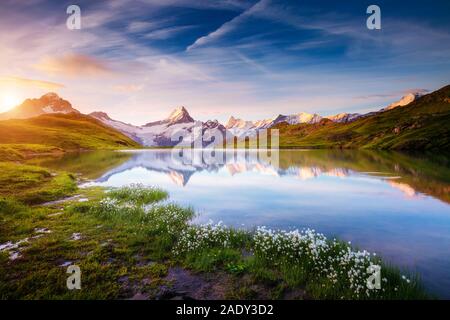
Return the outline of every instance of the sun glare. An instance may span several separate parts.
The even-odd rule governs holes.
[[[6,93],[6,92],[0,94],[0,112],[3,112],[7,111],[20,104],[20,99],[17,95],[10,93]]]

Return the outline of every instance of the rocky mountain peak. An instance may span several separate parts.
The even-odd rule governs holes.
[[[100,119],[111,120],[112,120],[107,113],[99,111],[97,111],[90,113],[89,116]]]
[[[161,120],[147,123],[142,127],[151,127],[157,125],[170,125],[186,123],[192,123],[196,121],[190,116],[190,115],[186,108],[182,106],[175,109],[170,113],[169,117],[164,120]]]
[[[179,123],[185,123],[194,122],[194,120],[190,115],[186,108],[183,106],[181,106],[172,111],[168,118],[168,122],[172,124]]]
[[[232,116],[231,116],[225,126],[225,128],[229,129],[232,128],[244,128],[249,126],[253,126],[253,123],[250,121],[246,121],[242,119],[236,118]]]
[[[364,116],[358,113],[340,113],[338,114],[326,117],[326,119],[328,119],[334,122],[339,123],[346,123],[351,122]]]
[[[0,119],[22,119],[29,118],[37,116],[44,114],[50,114],[59,113],[63,114],[76,113],[80,113],[79,111],[73,108],[70,102],[60,97],[55,93],[50,92],[44,95],[37,99],[26,99],[23,103],[8,111],[4,113],[0,114]]]
[[[231,116],[227,122],[225,126],[227,128],[232,128],[236,123],[238,119],[237,119],[232,116]]]
[[[74,109],[69,101],[63,99],[57,94],[53,92],[48,92],[50,93],[45,94],[38,99],[36,99],[37,101],[32,100],[31,103],[35,105],[40,105],[42,109],[43,113],[79,113],[78,110]]]
[[[61,99],[58,94],[53,92],[48,92],[50,93],[47,93],[43,95],[42,95],[40,99],[55,100],[59,100]]]

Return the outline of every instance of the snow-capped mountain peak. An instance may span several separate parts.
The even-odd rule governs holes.
[[[211,120],[204,122],[194,120],[189,114],[185,107],[180,107],[171,112],[168,118],[158,121],[151,122],[141,126],[135,126],[111,119],[105,112],[94,112],[89,115],[105,124],[118,130],[145,146],[176,146],[182,141],[183,145],[193,143],[196,138],[192,136],[195,134],[194,128],[198,126],[202,129],[204,140],[203,142],[205,146],[215,142],[214,135],[217,129],[224,133],[227,129],[216,120]]]
[[[175,109],[170,113],[169,117],[163,120],[156,121],[145,124],[143,127],[150,127],[162,125],[173,125],[177,124],[194,123],[195,121],[190,115],[186,108],[182,106]]]
[[[235,126],[239,121],[242,121],[239,119],[237,119],[232,116],[231,116],[225,126],[227,128],[231,128]]]
[[[232,115],[225,126],[227,129],[236,128],[242,129],[246,128],[250,128],[254,126],[254,123],[250,121],[246,121],[241,119],[234,118]]]
[[[0,114],[0,119],[22,119],[29,118],[45,114],[60,113],[64,114],[75,113],[80,113],[79,111],[73,108],[70,102],[61,98],[55,93],[47,93],[37,99],[29,99],[25,100],[22,104],[4,113]]]
[[[290,115],[285,115],[279,114],[278,116],[268,119],[253,121],[247,121],[240,119],[238,119],[232,116],[228,121],[225,127],[233,134],[238,137],[250,136],[254,136],[257,134],[258,130],[270,128],[279,123],[286,122],[290,124],[294,124],[305,123],[312,124],[320,122],[322,118],[320,115],[301,112],[301,113]]]
[[[58,96],[58,94],[50,92],[44,95],[39,99],[42,104],[47,104],[41,109],[46,113],[69,113],[74,112],[78,113],[78,111],[72,108],[72,105],[67,101]]]
[[[286,122],[289,124],[299,124],[303,123],[312,124],[320,122],[322,118],[319,114],[312,114],[301,112],[301,113],[290,115],[284,115],[280,114],[273,119],[264,120],[255,122],[258,124],[257,127],[268,128],[273,126],[279,123]]]
[[[407,105],[411,103],[421,96],[423,94],[416,92],[411,92],[402,97],[401,99],[391,104],[385,108],[384,108],[380,111],[384,111],[393,109],[397,107],[402,107]]]
[[[293,124],[306,123],[311,124],[321,122],[319,121],[323,118],[322,117],[316,114],[311,114],[303,112],[294,115],[286,116],[284,121],[288,122],[289,124]]]
[[[185,123],[194,122],[194,120],[190,115],[186,108],[183,106],[181,106],[172,111],[168,118],[167,117],[168,122],[172,124],[181,123]]]
[[[58,100],[61,99],[58,94],[53,92],[48,92],[50,93],[44,94],[45,95],[41,96],[41,99]]]
[[[341,113],[331,116],[326,117],[332,121],[338,123],[346,123],[354,121],[360,118],[366,117],[372,115],[394,109],[394,108],[406,106],[413,102],[424,94],[421,92],[412,92],[407,94],[397,101],[392,103],[386,107],[378,111],[375,111],[364,114],[354,113]]]
[[[362,115],[358,113],[340,113],[335,115],[326,117],[328,119],[334,122],[339,123],[346,123],[351,122],[361,117]]]

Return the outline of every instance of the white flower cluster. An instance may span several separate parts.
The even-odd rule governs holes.
[[[409,283],[407,284],[411,283],[411,280],[409,279],[404,275],[402,275],[402,279],[407,283]]]
[[[173,204],[168,204],[164,205],[155,205],[145,206],[144,213],[145,211],[145,216],[143,218],[142,223],[152,224],[152,229],[172,235],[177,235],[181,232],[179,231],[188,228],[187,222],[191,217],[191,212],[177,206]]]
[[[122,205],[117,200],[112,198],[106,197],[99,202],[97,210],[99,212],[103,215],[113,216],[119,213],[122,208]]]
[[[103,198],[100,202],[100,205],[107,207],[116,207],[118,205],[118,201],[115,199],[109,197],[105,197],[107,198]]]
[[[300,263],[304,254],[308,254],[312,261],[318,261],[322,252],[327,248],[327,239],[323,234],[317,233],[314,230],[308,229],[301,231],[297,230],[291,231],[275,231],[262,227],[258,227],[254,236],[254,240],[255,254],[258,254],[262,256],[266,259],[274,262],[278,261],[279,257],[285,257]]]
[[[353,251],[350,245],[334,240],[328,240],[326,236],[311,229],[289,231],[279,230],[275,231],[264,227],[260,227],[251,235],[252,250],[256,256],[276,266],[299,267],[306,275],[315,277],[322,285],[335,286],[348,293],[346,298],[359,298],[363,296],[371,297],[378,296],[383,290],[368,289],[367,281],[373,274],[372,267],[376,266],[374,256],[366,251]],[[208,248],[228,248],[233,246],[235,234],[232,229],[225,226],[220,222],[215,224],[211,222],[201,225],[192,225],[182,231],[174,251],[175,254],[190,252]],[[387,279],[383,278],[383,285],[386,285]]]
[[[263,227],[257,229],[254,238],[254,251],[256,255],[277,264],[285,263],[290,264],[294,263],[310,274],[317,275],[318,278],[327,278],[329,284],[333,285],[337,284],[347,286],[357,298],[362,294],[369,296],[376,292],[367,288],[367,281],[371,274],[369,267],[375,265],[370,253],[366,251],[353,251],[350,246],[334,240],[330,242],[322,233],[317,233],[312,229],[288,231],[274,231]]]
[[[214,224],[210,220],[207,224],[190,226],[182,231],[174,251],[175,254],[189,252],[205,248],[211,248],[215,247],[226,248],[231,246],[233,233],[232,229],[225,227],[221,222]]]

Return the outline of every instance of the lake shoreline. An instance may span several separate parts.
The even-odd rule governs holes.
[[[124,249],[128,257],[133,256],[134,263],[129,264],[124,259],[118,259],[115,264],[123,265],[121,268],[110,267],[118,272],[116,280],[123,285],[108,293],[113,296],[99,296],[103,298],[141,298],[166,299],[170,298],[185,299],[192,298],[215,299],[250,299],[255,298],[274,299],[306,299],[319,298],[323,293],[323,288],[310,290],[319,290],[316,296],[311,296],[306,289],[305,285],[289,284],[278,278],[279,271],[273,266],[273,274],[267,274],[267,265],[257,266],[265,260],[257,262],[248,262],[252,255],[245,254],[239,258],[232,248],[223,248],[225,256],[217,261],[214,259],[206,264],[198,262],[205,260],[205,256],[214,256],[223,249],[215,247],[206,248],[208,253],[202,252],[203,256],[189,255],[183,258],[178,255],[172,256],[171,249],[167,250],[165,246],[160,247],[161,237],[165,238],[169,234],[153,234],[156,248],[151,249],[153,241],[147,240],[145,246],[150,252],[156,251],[155,255],[143,253],[141,249],[137,251],[126,247],[132,245],[127,241],[143,241],[136,239],[127,239]],[[25,258],[25,266],[32,261],[48,266],[53,261],[59,261],[64,265],[70,262],[75,262],[84,266],[84,253],[80,256],[70,254],[71,250],[78,248],[85,241],[93,242],[98,235],[101,239],[90,250],[101,250],[105,246],[110,246],[117,241],[121,242],[120,237],[121,230],[114,238],[114,229],[117,225],[116,217],[111,217],[113,223],[108,226],[108,239],[98,234],[101,230],[96,230],[94,235],[91,230],[95,224],[95,229],[104,228],[110,218],[97,220],[92,224],[91,217],[87,218],[88,224],[83,226],[85,214],[92,210],[93,215],[104,214],[96,211],[106,209],[105,214],[111,216],[111,211],[115,212],[113,207],[102,208],[102,199],[111,198],[111,192],[105,194],[102,188],[84,189],[83,191],[62,202],[57,201],[29,209],[20,204],[13,201],[3,200],[1,204],[3,209],[15,214],[28,212],[29,218],[33,223],[26,228],[36,233],[43,232],[43,238],[35,236],[36,240],[28,240],[24,242],[32,242],[33,252],[40,252],[37,257],[29,256],[27,245],[13,252],[8,251],[9,257],[9,262],[3,257],[0,264],[4,275],[13,275],[14,283],[7,279],[2,279],[10,286],[20,285],[17,277],[17,273],[34,277],[27,270],[19,266]],[[61,238],[56,230],[62,228],[56,221],[71,221],[79,226],[75,229],[64,227],[65,241],[75,247],[67,252],[53,248],[51,252],[45,247],[51,240],[45,238],[52,237]],[[245,242],[250,235],[227,229],[221,229],[222,232],[238,235],[239,241],[243,241],[244,247],[239,247],[237,252],[245,250]],[[118,189],[119,199],[125,199],[133,201],[136,192],[129,189]],[[206,292],[202,297],[193,291],[186,290],[188,285],[196,288],[200,285]],[[153,278],[150,282],[154,281],[152,289],[147,291],[142,287],[142,283],[147,283],[149,274]],[[59,286],[51,281],[46,286],[45,291],[51,292]],[[154,195],[152,189],[147,197],[156,198],[166,197],[163,193],[158,191],[161,195]],[[178,207],[173,207],[185,214],[192,216],[191,211]],[[141,277],[141,284],[136,286],[134,278],[138,273]],[[57,296],[34,296],[32,292],[28,292],[36,298],[53,298]],[[419,291],[413,296],[423,298],[427,296]],[[41,260],[41,255],[55,257],[51,259]],[[64,271],[60,266],[56,265],[50,269]],[[5,298],[12,291],[0,293]],[[35,210],[41,218],[35,221]],[[15,235],[10,241],[14,242],[20,235]],[[339,298],[334,294],[323,298]],[[402,284],[402,279],[398,276],[397,283]],[[129,271],[122,275],[124,268]],[[252,272],[246,268],[256,268]],[[218,294],[224,290],[229,293]],[[243,280],[248,286],[242,286]],[[80,298],[89,298],[82,294]],[[124,221],[119,219],[122,227]],[[90,288],[95,292],[97,288]],[[143,198],[138,195],[139,201]],[[137,207],[131,210],[140,210]],[[165,209],[160,212],[165,214]],[[123,292],[128,290],[128,295]],[[211,241],[217,241],[216,237]],[[174,290],[170,289],[174,285]],[[26,286],[23,282],[22,287]],[[34,239],[29,237],[25,239]]]
[[[167,259],[168,252],[161,251],[157,254],[165,258],[149,258],[147,253],[142,256],[142,250],[128,252],[131,249],[122,243],[122,249],[126,251],[126,257],[119,258],[107,257],[104,252],[100,254],[101,260],[114,258],[121,267],[117,269],[118,265],[108,267],[110,274],[116,274],[122,267],[127,269],[126,275],[120,276],[116,279],[125,286],[126,290],[120,285],[109,298],[152,298],[156,299],[187,298],[195,296],[195,292],[189,292],[186,288],[187,283],[191,283],[193,287],[200,285],[209,293],[200,298],[208,299],[216,297],[221,298],[251,299],[256,297],[263,299],[317,299],[326,298],[337,299],[342,298],[320,292],[319,288],[311,289],[310,285],[298,285],[286,284],[285,280],[280,280],[280,272],[292,273],[292,271],[280,270],[270,275],[257,274],[262,271],[249,270],[257,267],[245,261],[248,256],[248,249],[242,248],[226,253],[222,261],[218,262],[212,259],[212,265],[197,265],[198,261],[208,261],[213,256],[218,254],[218,248],[208,248],[209,252],[199,257],[186,256],[180,262],[173,258]],[[18,263],[24,256],[26,265],[30,259],[39,264],[44,264],[52,270],[56,268],[47,262],[58,263],[62,260],[61,264],[75,260],[70,254],[75,248],[68,251],[64,250],[47,251],[42,245],[48,245],[47,241],[59,239],[65,247],[69,242],[69,247],[75,244],[76,249],[85,240],[92,242],[97,241],[97,245],[89,244],[91,248],[87,253],[84,248],[81,253],[85,255],[92,251],[96,251],[96,246],[107,245],[109,239],[116,239],[120,242],[124,234],[112,236],[115,232],[113,227],[107,228],[110,238],[106,239],[103,235],[95,235],[97,226],[103,225],[102,221],[96,221],[94,226],[91,221],[80,230],[72,227],[86,223],[84,215],[81,221],[79,213],[75,213],[76,219],[70,212],[70,206],[83,206],[88,203],[96,204],[105,196],[103,188],[95,188],[79,189],[50,196],[49,200],[58,200],[68,196],[81,195],[77,198],[69,198],[67,205],[57,202],[45,207],[39,203],[30,210],[25,206],[18,204],[20,214],[30,219],[30,225],[16,233],[14,229],[15,222],[9,220],[7,229],[11,228],[10,233],[3,236],[0,243],[6,243],[11,240],[13,244],[26,238],[31,239],[38,235],[35,230],[50,229],[53,239],[32,241],[33,252],[41,252],[44,256],[49,255],[49,261],[42,262],[38,256],[25,257],[29,245],[24,245],[25,251],[24,255],[11,263]],[[156,274],[154,281],[164,283],[163,285],[152,283],[151,295],[146,295],[141,292],[136,291],[130,278],[134,278],[133,274],[141,273]],[[94,181],[95,177],[88,178],[83,171],[73,170],[68,171],[78,174],[68,174],[49,165],[48,169],[44,169],[43,177],[50,180],[56,177],[68,176],[79,185],[81,182]],[[229,294],[218,296],[214,292],[223,292],[225,287],[233,291],[239,290],[239,281],[243,281],[247,284],[238,297]],[[3,254],[1,264],[6,263],[5,271],[12,267],[13,274],[25,276],[27,273],[12,265]],[[165,288],[169,282],[174,283],[177,290],[172,291],[167,290],[166,294],[155,293],[156,288]],[[146,250],[153,251],[143,240],[135,240]],[[58,222],[69,223],[64,233],[53,231],[64,228]],[[70,240],[74,234],[81,234],[81,240]],[[57,273],[61,278],[61,267],[56,267]],[[130,264],[125,261],[131,258],[136,260]],[[77,257],[82,261],[86,261],[84,257]],[[139,288],[148,287],[140,283]],[[270,266],[275,270],[280,267]],[[31,277],[41,276],[38,273]],[[51,236],[45,234],[42,238]],[[269,269],[266,264],[263,269]],[[142,277],[143,282],[149,282]],[[423,297],[428,296],[420,292]],[[140,271],[131,271],[136,268]],[[90,152],[83,155],[89,156]],[[45,241],[38,245],[39,241]],[[96,292],[97,288],[91,288]],[[45,222],[51,223],[46,226]],[[84,237],[85,233],[90,236]],[[247,238],[252,236],[247,234]],[[141,255],[141,259],[136,257]]]

